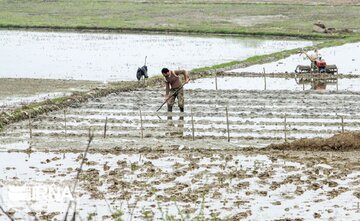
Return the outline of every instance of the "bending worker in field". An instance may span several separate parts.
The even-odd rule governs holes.
[[[184,92],[183,88],[182,88],[183,84],[180,78],[180,74],[184,76],[185,83],[184,84],[188,83],[190,80],[189,76],[188,71],[184,70],[170,70],[166,68],[163,68],[161,72],[165,78],[166,88],[165,100],[167,100],[170,96],[171,98],[167,101],[168,112],[172,112],[172,110],[176,97],[178,100],[178,104],[180,111],[180,112],[184,112]],[[180,87],[181,89],[179,90],[178,90]]]

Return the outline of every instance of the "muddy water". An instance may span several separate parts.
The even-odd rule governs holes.
[[[35,78],[91,80],[102,81],[135,80],[135,74],[138,67],[143,65],[145,56],[147,56],[147,63],[150,75],[159,74],[162,67],[166,66],[172,69],[182,68],[189,69],[217,64],[234,60],[242,60],[251,56],[265,54],[292,48],[302,47],[312,45],[312,42],[306,41],[272,40],[245,38],[197,37],[158,35],[125,34],[75,33],[35,32],[12,31],[0,31],[0,77]]]
[[[4,110],[17,107],[23,105],[36,101],[42,101],[51,98],[63,96],[68,95],[76,91],[86,91],[94,87],[100,87],[102,86],[101,82],[93,81],[85,81],[63,80],[34,79],[28,79],[2,78],[0,81],[0,109]]]
[[[235,89],[242,90],[265,90],[265,82],[266,84],[266,90],[286,90],[295,91],[314,90],[314,84],[308,83],[303,84],[298,81],[294,78],[284,78],[268,77],[265,79],[262,77],[217,77],[217,83],[215,82],[215,78],[209,78],[199,79],[195,81],[190,83],[186,88],[193,89],[203,89],[207,90],[216,89],[216,87],[220,90],[231,90]],[[344,78],[337,81],[339,82],[331,82],[325,83],[325,88],[320,89],[323,91],[352,91],[356,92],[360,91],[360,79],[358,78],[348,79]]]
[[[31,103],[32,102],[37,102],[42,101],[53,98],[58,97],[66,96],[71,94],[72,93],[68,93],[62,92],[64,93],[58,92],[53,92],[55,93],[40,94],[33,96],[25,96],[21,97],[19,96],[7,97],[4,99],[0,99],[0,109],[3,111],[13,108],[14,108]]]
[[[88,154],[75,194],[71,193],[82,154],[64,153],[45,153],[39,152],[30,154],[18,153],[0,153],[0,157],[7,160],[0,162],[0,191],[3,209],[15,211],[13,217],[23,220],[37,218],[41,220],[53,219],[62,220],[69,201],[76,197],[79,218],[86,219],[91,213],[95,213],[95,220],[111,220],[110,215],[117,211],[123,211],[122,220],[151,218],[157,220],[162,220],[166,214],[178,218],[184,216],[191,220],[202,213],[205,219],[212,217],[237,220],[241,217],[253,220],[266,219],[271,220],[283,218],[302,218],[309,220],[316,216],[329,220],[356,220],[360,217],[357,208],[360,172],[355,155],[327,153],[305,153],[289,154],[266,152],[258,154],[253,154],[230,151],[203,152],[193,151],[174,151],[170,152],[133,152],[117,154]]]
[[[333,64],[337,66],[339,73],[348,74],[360,74],[360,43],[352,43],[341,46],[326,48],[319,50],[322,58],[329,64]],[[232,70],[234,72],[253,72],[262,73],[264,67],[266,72],[271,73],[277,73],[294,72],[297,65],[310,65],[309,61],[305,55],[301,55],[293,55],[288,58],[266,64],[256,65],[245,68],[243,68]],[[309,54],[314,53],[310,51]]]

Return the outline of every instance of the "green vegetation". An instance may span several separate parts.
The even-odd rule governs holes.
[[[118,210],[112,214],[112,218],[116,221],[123,221],[123,219],[121,218],[124,214],[125,213],[121,210]]]
[[[54,0],[50,1],[40,0],[22,0],[16,1],[0,0],[0,27],[7,28],[32,28],[77,29],[93,29],[121,31],[161,31],[207,33],[240,34],[310,37],[334,37],[342,36],[342,34],[331,35],[312,33],[313,22],[321,21],[329,27],[340,29],[346,28],[360,30],[360,19],[359,6],[349,5],[339,5],[335,7],[326,5],[263,4],[236,3],[230,2],[215,3],[211,1],[202,4],[196,3],[170,3],[163,1],[156,1],[144,2],[109,0]]]

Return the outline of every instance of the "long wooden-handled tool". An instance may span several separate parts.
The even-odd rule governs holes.
[[[173,94],[172,92],[172,95],[167,98],[157,110],[156,112],[157,112],[166,104],[168,100],[177,94],[177,92],[179,92],[187,82],[185,82],[185,83],[181,85],[178,89],[177,88]]]

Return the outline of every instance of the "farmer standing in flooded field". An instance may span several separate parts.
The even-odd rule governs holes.
[[[180,111],[180,112],[184,112],[184,94],[183,85],[189,82],[190,80],[188,71],[184,70],[170,70],[167,68],[163,68],[161,72],[165,78],[166,88],[165,100],[169,99],[167,102],[168,112],[172,112],[172,110],[176,97],[178,100],[178,104]],[[180,78],[180,74],[184,76],[185,83],[183,84]],[[168,119],[171,119],[171,116],[169,116]]]

